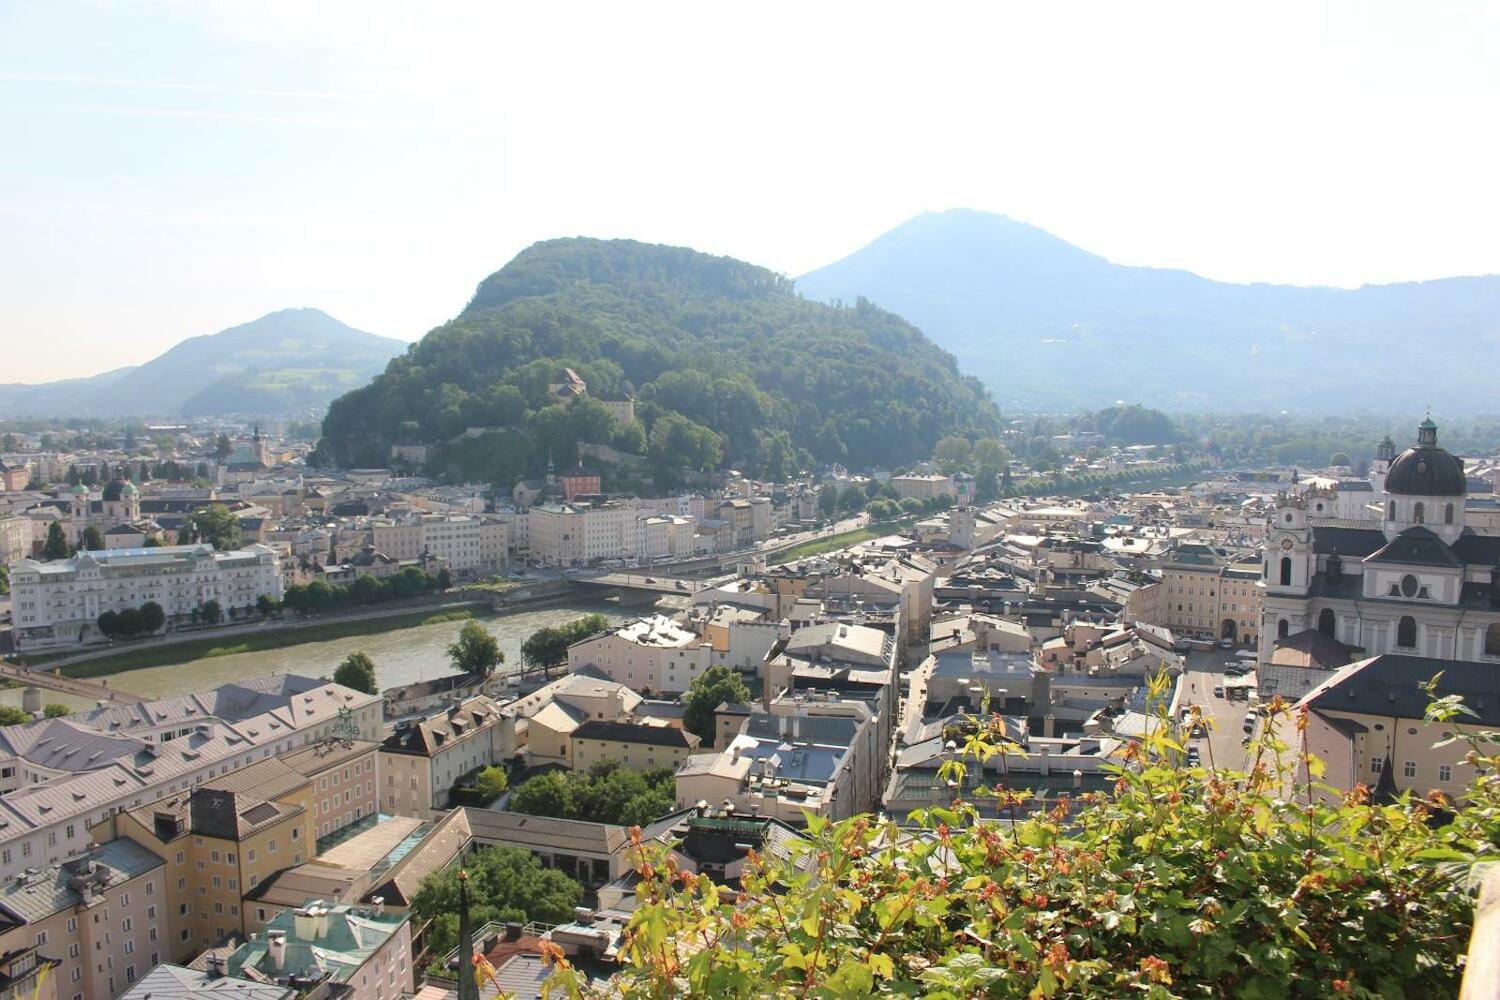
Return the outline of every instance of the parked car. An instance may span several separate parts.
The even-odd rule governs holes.
[[[1226,650],[1232,649],[1235,644],[1234,640],[1231,638],[1225,638],[1220,640],[1218,644],[1219,648]]]
[[[1190,767],[1198,767],[1201,763],[1201,754],[1197,746],[1190,746],[1187,751],[1187,761]]]
[[[1225,694],[1225,688],[1221,685],[1216,685],[1213,690],[1215,697],[1223,698]]]

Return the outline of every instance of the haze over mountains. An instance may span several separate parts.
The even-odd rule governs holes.
[[[215,334],[187,338],[151,361],[89,377],[38,384],[0,384],[0,417],[38,416],[167,417],[237,414],[283,414],[324,408],[334,397],[368,382],[393,357],[406,349],[407,343],[357,330],[315,308],[285,309]]]
[[[848,257],[797,279],[797,290],[809,298],[852,303],[861,296],[908,319],[990,388],[1003,409],[1059,410],[1131,401],[1169,410],[1338,412],[1351,409],[1412,412],[1433,402],[1434,384],[1440,385],[1446,412],[1493,409],[1493,368],[1500,342],[1500,276],[1466,277],[1345,289],[1217,282],[1185,271],[1119,265],[1008,217],[965,209],[914,217]],[[1428,377],[1413,378],[1415,364],[1428,369]]]

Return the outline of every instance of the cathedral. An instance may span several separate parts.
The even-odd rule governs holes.
[[[1280,496],[1266,528],[1260,663],[1269,663],[1276,641],[1313,629],[1345,645],[1355,658],[1395,653],[1439,659],[1500,662],[1500,534],[1482,533],[1466,523],[1467,479],[1463,461],[1438,446],[1438,427],[1428,418],[1419,425],[1416,444],[1397,455],[1389,438],[1382,442],[1372,471],[1370,501],[1355,518],[1336,503],[1337,498],[1319,490]]]

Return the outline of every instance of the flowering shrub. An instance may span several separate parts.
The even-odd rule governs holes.
[[[1363,786],[1346,795],[1320,784],[1321,762],[1299,749],[1306,722],[1278,699],[1244,773],[1187,767],[1167,725],[1130,749],[1111,793],[1079,795],[1013,824],[980,820],[973,805],[960,801],[921,817],[918,832],[864,815],[835,825],[811,817],[802,851],[812,854],[811,870],[786,859],[755,857],[737,894],[675,867],[664,849],[639,848],[640,904],[627,932],[626,962],[614,985],[625,998],[713,997],[848,998],[874,996],[1123,998],[1439,997],[1456,995],[1472,917],[1468,870],[1494,853],[1497,828],[1495,761],[1487,741],[1474,739],[1475,783],[1461,808],[1433,795],[1377,804]],[[548,988],[573,998],[594,996],[583,977],[559,958]],[[980,758],[1003,751],[999,719],[991,719],[969,738],[967,756]],[[1019,794],[997,786],[1002,815]]]

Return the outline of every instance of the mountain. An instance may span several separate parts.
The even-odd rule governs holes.
[[[198,416],[228,414],[281,414],[324,408],[332,398],[371,379],[391,358],[408,347],[405,342],[359,331],[314,308],[285,309],[215,334],[190,337],[144,365],[118,369],[95,376],[33,385],[16,384],[0,385],[0,416]]]
[[[797,279],[797,291],[816,300],[854,302],[862,296],[912,321],[992,390],[1003,406],[1045,409],[1099,406],[1125,399],[1168,410],[1300,411],[1342,412],[1349,409],[1411,412],[1439,400],[1446,410],[1493,407],[1492,365],[1500,342],[1500,276],[1468,277],[1344,289],[1216,282],[1185,271],[1116,265],[1032,226],[990,213],[961,210],[923,214],[893,229],[849,257]],[[1412,378],[1413,364],[1429,368],[1429,375]]]
[[[993,433],[999,414],[977,381],[961,374],[955,361],[905,321],[870,304],[838,308],[797,297],[788,280],[760,267],[687,249],[622,241],[564,239],[535,244],[483,282],[461,315],[430,333],[371,383],[332,403],[317,457],[343,466],[384,463],[393,442],[449,442],[471,428],[494,427],[497,433],[455,441],[431,464],[449,475],[504,483],[576,462],[579,441],[609,441],[621,452],[645,455],[659,484],[673,479],[678,468],[727,466],[773,476],[811,459],[886,466],[929,455],[938,437],[951,433]],[[569,368],[585,383],[587,397],[564,405],[553,390]],[[621,399],[634,395],[636,420],[624,424],[607,413],[597,397]]]

